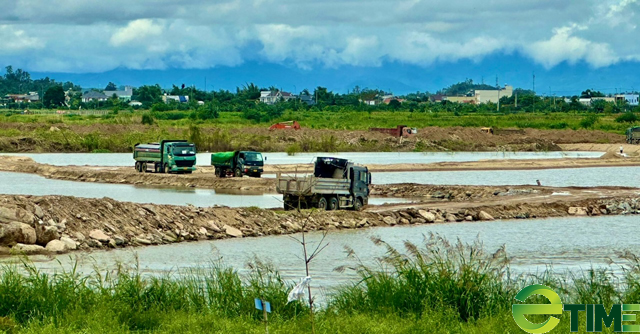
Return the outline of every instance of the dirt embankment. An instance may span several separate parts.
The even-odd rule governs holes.
[[[309,231],[364,228],[374,226],[408,225],[515,218],[534,218],[576,215],[584,216],[640,213],[640,196],[621,191],[618,196],[583,198],[557,201],[551,198],[544,201],[530,201],[494,202],[490,204],[480,202],[475,205],[452,207],[436,203],[408,208],[380,208],[376,211],[338,211],[324,212],[312,210],[303,212],[221,207],[205,208],[120,202],[108,198],[98,199],[89,199],[61,196],[20,196],[0,195],[0,253],[11,254],[63,253],[72,250],[82,250],[165,244],[186,241],[207,240],[298,233],[304,228]]]
[[[418,134],[409,138],[395,138],[382,133],[363,130],[336,130],[304,128],[298,131],[289,130],[269,131],[266,127],[250,127],[239,129],[223,129],[204,126],[199,130],[202,141],[198,144],[201,151],[214,151],[238,149],[249,149],[266,152],[282,152],[288,150],[307,152],[320,151],[366,151],[370,152],[383,151],[560,151],[560,144],[589,143],[624,143],[624,136],[617,134],[591,130],[551,130],[521,129],[513,131],[497,130],[495,134],[488,134],[475,127],[452,127],[448,128],[428,127],[418,129]],[[162,128],[137,124],[100,124],[82,125],[58,123],[6,123],[0,124],[0,128],[7,133],[17,133],[21,135],[0,137],[0,152],[89,152],[95,149],[108,150],[112,152],[130,152],[133,145],[140,140],[155,140],[161,131],[164,136],[185,138],[189,137],[188,129],[176,127]]]
[[[195,173],[182,175],[146,173],[138,173],[131,167],[56,166],[37,163],[30,158],[22,157],[5,156],[0,159],[0,171],[31,173],[54,179],[89,182],[142,185],[165,187],[193,187],[220,190],[228,190],[246,192],[275,192],[275,180],[271,178],[216,178],[210,165],[199,167]],[[369,169],[374,173],[379,172],[404,171],[408,172],[421,171],[501,170],[518,169],[577,168],[586,167],[640,166],[640,158],[618,158],[611,152],[612,156],[605,159],[548,159],[526,160],[489,160],[474,162],[447,162],[428,164],[412,164],[368,165]],[[433,186],[412,184],[413,185],[372,185],[372,195],[400,197],[426,197],[442,189]],[[277,172],[287,175],[310,173],[313,169],[310,165],[273,165],[265,167],[268,172]],[[471,191],[475,187],[466,187],[455,190],[460,193]],[[483,187],[492,193],[495,187]],[[446,187],[450,191],[455,187]]]

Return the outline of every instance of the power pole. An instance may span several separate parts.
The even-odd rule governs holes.
[[[533,71],[533,92],[532,109],[533,114],[535,111],[535,99],[536,95],[535,90],[535,74]]]

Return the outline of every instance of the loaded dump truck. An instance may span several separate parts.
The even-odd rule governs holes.
[[[283,194],[284,210],[291,210],[297,208],[309,208],[313,207],[325,210],[352,209],[358,211],[367,204],[370,191],[371,177],[367,167],[355,165],[350,160],[328,157],[318,157],[314,165],[314,174],[301,177],[282,177],[278,175],[276,186],[277,193]]]
[[[626,132],[626,142],[630,144],[640,144],[640,127],[636,126],[637,127],[632,127],[627,129]]]
[[[189,143],[185,140],[164,140],[159,143],[137,144],[134,147],[133,157],[135,161],[135,169],[139,172],[146,172],[151,167],[157,173],[192,173],[196,168],[196,149],[194,143]]]
[[[232,152],[225,152],[215,153],[211,155],[211,165],[215,167],[215,175],[218,177],[223,177],[230,176],[241,177],[247,175],[260,178],[263,171],[264,165],[263,157],[261,153],[252,151],[234,151]]]

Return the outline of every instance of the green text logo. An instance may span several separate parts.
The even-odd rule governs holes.
[[[548,287],[543,285],[531,285],[521,290],[514,298],[521,302],[525,302],[528,297],[535,295],[539,295],[543,296],[549,300],[550,304],[512,304],[512,310],[513,318],[518,326],[528,333],[545,333],[551,331],[560,323],[560,319],[551,315],[560,315],[564,312],[570,312],[570,332],[577,332],[579,328],[579,312],[586,312],[586,332],[602,332],[603,327],[609,328],[613,327],[614,332],[640,332],[640,325],[623,325],[622,322],[636,322],[636,314],[624,314],[621,312],[640,312],[640,305],[634,304],[614,304],[608,312],[602,304],[567,304],[563,305],[558,294]],[[524,315],[549,315],[546,321],[539,323],[532,323]]]

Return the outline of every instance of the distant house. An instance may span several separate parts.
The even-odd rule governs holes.
[[[631,106],[637,106],[640,104],[639,99],[639,94],[619,94],[615,96],[616,103],[620,103],[624,101]]]
[[[141,102],[137,101],[132,101],[128,103],[130,106],[135,107],[139,107],[143,105]]]
[[[474,95],[477,103],[489,103],[487,102],[496,103],[503,97],[511,97],[513,94],[513,87],[509,85],[505,85],[504,88],[493,90],[475,90]]]
[[[306,103],[306,104],[311,106],[316,104],[315,101],[311,95],[308,95],[304,94],[299,96],[300,101]]]
[[[260,102],[263,103],[271,105],[276,103],[280,101],[281,99],[286,102],[287,101],[295,97],[294,95],[288,92],[281,91],[275,90],[270,90],[268,91],[261,91]]]
[[[446,96],[441,94],[433,94],[435,95],[431,95],[429,98],[431,102],[439,103],[445,100],[446,100]]]
[[[476,104],[477,100],[475,96],[444,96],[445,100],[451,102],[461,103],[472,104]]]
[[[401,103],[406,101],[403,99],[402,99],[395,97],[387,97],[383,99],[383,103],[388,105],[392,100],[396,100]]]
[[[86,91],[82,96],[82,102],[87,103],[91,101],[106,101],[108,98],[108,96],[100,92],[94,91]]]
[[[17,103],[27,103],[36,102],[40,100],[39,95],[37,92],[29,92],[29,94],[9,94],[5,96],[5,99],[10,100]]]
[[[133,93],[133,89],[129,86],[125,86],[125,90],[105,91],[104,90],[104,94],[109,97],[111,97],[115,95],[122,101],[126,102],[131,101]]]
[[[162,96],[162,99],[165,104],[169,103],[171,101],[176,101],[180,103],[188,103],[189,101],[189,96],[175,95],[166,95],[166,94]]]

